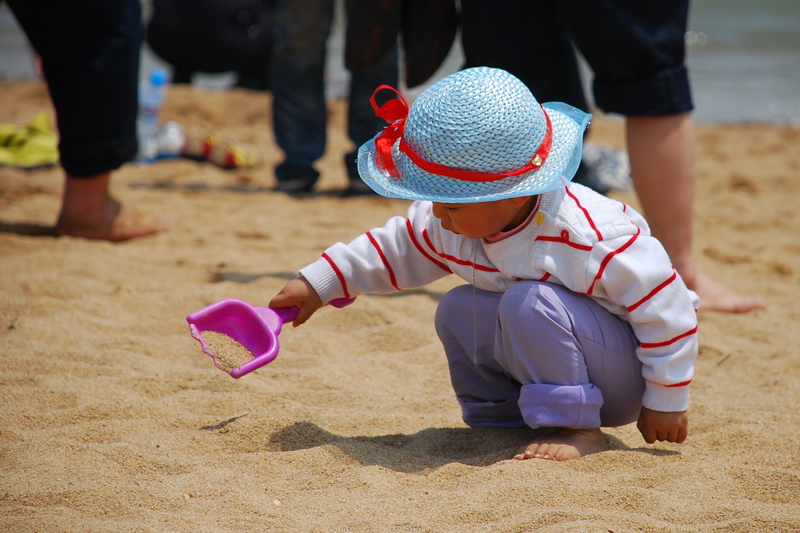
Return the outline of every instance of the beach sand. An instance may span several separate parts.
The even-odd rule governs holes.
[[[192,131],[211,131],[254,147],[265,165],[251,170],[224,171],[210,164],[177,159],[149,165],[128,164],[113,175],[114,193],[131,206],[170,217],[174,227],[154,237],[118,244],[51,236],[63,180],[59,167],[27,172],[3,167],[0,172],[0,530],[18,532],[224,532],[247,531],[306,532],[800,532],[800,326],[800,215],[795,204],[800,196],[800,130],[758,124],[698,126],[697,253],[702,267],[725,283],[766,297],[770,309],[743,315],[700,313],[700,350],[693,384],[689,439],[683,445],[644,443],[634,425],[603,429],[612,450],[566,463],[509,460],[531,435],[525,430],[472,430],[463,425],[432,320],[438,298],[458,281],[453,279],[390,296],[362,296],[350,308],[321,310],[302,328],[283,328],[280,357],[260,370],[236,381],[216,368],[189,334],[185,316],[206,305],[230,296],[263,306],[296,272],[334,242],[348,240],[406,210],[408,202],[372,197],[341,199],[336,194],[346,183],[341,160],[347,149],[341,101],[331,103],[331,135],[318,194],[301,200],[272,192],[272,167],[279,157],[271,134],[268,95],[234,90],[217,93],[171,87],[164,115]],[[37,82],[0,82],[0,122],[27,124],[39,110],[51,110],[45,86]],[[589,141],[624,148],[622,121],[598,116]],[[637,205],[631,192],[613,195]]]

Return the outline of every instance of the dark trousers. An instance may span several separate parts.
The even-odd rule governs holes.
[[[11,9],[41,60],[56,114],[60,138],[59,147],[62,167],[69,176],[88,177],[114,170],[133,157],[137,153],[136,125],[138,94],[139,59],[143,33],[140,0],[82,0],[78,2],[68,2],[33,0],[8,0]]]
[[[594,74],[592,86],[597,107],[608,113],[618,113],[625,116],[662,116],[690,111],[693,107],[685,58],[684,36],[687,25],[689,0],[660,0],[656,2],[644,2],[640,0],[462,0],[462,40],[467,66],[486,66],[503,68],[521,79],[541,102],[562,101],[588,111],[583,103],[575,60],[569,41],[573,42],[586,59]]]

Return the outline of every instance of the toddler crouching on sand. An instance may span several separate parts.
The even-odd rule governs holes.
[[[409,108],[401,96],[375,109],[390,125],[359,149],[358,164],[361,179],[382,196],[413,200],[406,218],[396,217],[347,244],[335,243],[270,300],[270,307],[298,306],[297,327],[329,300],[419,287],[454,273],[469,283],[451,290],[438,305],[435,326],[448,360],[451,378],[466,423],[473,427],[550,428],[514,457],[567,460],[607,449],[600,427],[625,425],[636,420],[645,441],[683,442],[687,436],[689,391],[697,349],[697,295],[685,286],[659,241],[651,236],[644,218],[628,206],[570,182],[581,159],[583,134],[591,115],[562,103],[539,104],[523,83],[503,70],[481,67],[459,71],[430,86]]]

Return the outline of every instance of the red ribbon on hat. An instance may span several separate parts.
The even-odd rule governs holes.
[[[535,170],[542,166],[546,160],[552,147],[552,125],[548,115],[542,106],[546,121],[546,134],[539,148],[527,164],[516,170],[505,173],[489,173],[456,169],[425,160],[414,152],[406,142],[403,135],[409,110],[409,105],[403,96],[393,87],[386,85],[380,85],[373,93],[370,102],[377,116],[386,120],[389,124],[378,136],[375,141],[376,151],[376,162],[378,167],[395,177],[400,177],[392,156],[392,148],[397,140],[400,139],[400,151],[407,155],[416,166],[429,173],[445,176],[464,181],[479,182],[493,182]],[[376,94],[382,90],[389,90],[395,93],[398,98],[390,99],[380,107],[376,101]]]

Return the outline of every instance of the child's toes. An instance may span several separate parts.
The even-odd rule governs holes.
[[[582,455],[574,446],[566,445],[560,445],[557,450],[553,454],[553,460],[563,461],[580,458]]]
[[[532,443],[520,449],[514,457],[514,459],[522,460],[529,459],[536,457],[539,452],[538,450],[542,445],[538,443]]]
[[[519,460],[532,459],[532,458],[553,460],[558,447],[554,445],[546,443],[532,443],[518,451],[514,458]]]
[[[555,444],[549,443],[539,443],[539,444],[533,455],[533,457],[538,459],[555,460],[558,452],[559,446]]]

